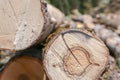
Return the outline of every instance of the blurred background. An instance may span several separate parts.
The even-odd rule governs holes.
[[[58,8],[67,15],[71,13],[72,10],[77,9],[82,13],[86,13],[93,14],[102,12],[109,13],[109,12],[116,13],[120,10],[120,0],[48,0],[49,3],[57,7]]]

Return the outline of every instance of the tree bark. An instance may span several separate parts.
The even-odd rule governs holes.
[[[18,56],[20,57],[16,57],[10,60],[10,61],[6,66],[1,74],[0,79],[1,80],[47,80],[47,78],[45,74],[43,69],[42,64],[39,59],[33,57],[27,56]]]
[[[91,34],[85,31],[81,30],[71,29],[69,29],[61,32],[51,39],[47,46],[46,45],[44,56],[44,67],[46,72],[49,79],[50,80],[95,80],[99,78],[104,70],[108,62],[108,50],[102,41],[94,35]]]
[[[50,25],[50,19],[47,10],[47,4],[42,0],[34,0],[36,1],[30,0],[0,0],[0,26],[0,49],[18,50],[22,50],[27,48],[35,44],[35,43],[43,41],[48,35],[52,30],[53,29]]]

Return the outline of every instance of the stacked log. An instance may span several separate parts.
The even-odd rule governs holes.
[[[42,55],[41,51],[35,48],[31,48],[27,49],[23,51],[19,51],[15,53],[17,55],[15,55],[10,59],[8,63],[4,64],[2,71],[0,74],[1,74],[1,76],[0,80],[48,80],[46,74],[45,74],[43,66],[41,60],[41,53]]]
[[[48,11],[49,13],[51,17],[50,16],[52,22],[53,20],[53,22],[55,25],[54,24],[55,30],[59,25],[60,27],[60,23],[61,25],[64,20],[65,16],[64,15],[60,10],[49,4],[47,5]],[[55,23],[56,23],[57,24],[55,24]]]
[[[74,29],[70,29],[63,31],[58,34],[50,40],[50,41],[46,47],[44,55],[44,62],[43,62],[45,70],[49,79],[52,80],[95,80],[99,78],[104,70],[105,70],[105,68],[108,63],[108,50],[102,41],[94,35],[91,34],[85,31]]]
[[[45,46],[45,52],[43,52],[43,56],[41,56],[42,52],[40,52],[43,47],[38,49],[40,50],[38,51],[34,51],[34,50],[30,48],[30,52],[26,52],[27,48],[32,47],[38,43],[44,42],[46,37],[47,38],[50,33],[60,25],[63,21],[64,15],[60,11],[53,7],[49,5],[47,9],[47,4],[42,0],[37,0],[33,1],[29,0],[21,0],[23,1],[15,0],[17,1],[11,0],[1,0],[0,15],[0,27],[0,50],[4,50],[15,51],[14,53],[15,53],[8,62],[4,66],[0,75],[0,80],[47,80],[47,77],[51,80],[94,80],[99,79],[108,64],[109,56],[109,52],[107,48],[103,42],[96,36],[95,35],[83,30],[75,29],[70,29],[62,28],[59,32],[59,29],[57,30],[58,32],[51,38],[49,43]],[[43,63],[41,63],[41,58],[43,57]],[[52,14],[57,14],[55,15]]]
[[[36,1],[29,0],[31,1],[24,0],[20,1],[22,0],[1,0],[0,3],[0,25],[1,23],[0,30],[0,49],[4,49],[15,50],[23,50],[37,43],[42,41],[49,35],[53,28],[52,27],[50,24],[50,20],[46,5],[48,5],[42,0],[34,0]]]

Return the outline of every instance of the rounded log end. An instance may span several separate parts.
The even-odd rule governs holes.
[[[17,50],[22,50],[27,48],[37,43],[38,42],[43,41],[50,32],[52,28],[50,26],[48,29],[49,21],[50,21],[49,16],[47,11],[47,7],[45,2],[42,0],[29,1],[21,0],[23,1],[15,0],[2,0],[0,6],[0,25],[1,23],[0,30],[0,49]],[[46,28],[47,27],[47,30]]]
[[[85,80],[95,80],[99,78],[102,73],[105,69],[105,68],[108,63],[108,50],[103,42],[91,34],[84,31],[73,29],[69,29],[71,30],[67,30],[63,32],[62,32],[51,40],[48,44],[44,57],[44,66],[47,74],[50,80]]]
[[[17,57],[11,60],[6,66],[1,74],[0,79],[1,80],[45,80],[46,77],[41,63],[38,59],[34,58],[29,56],[30,57],[26,56],[21,56],[23,57]]]

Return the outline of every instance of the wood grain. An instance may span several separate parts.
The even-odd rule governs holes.
[[[0,32],[0,49],[20,50],[26,49],[27,48],[35,44],[35,43],[43,41],[46,37],[51,32],[53,28],[50,25],[50,21],[49,16],[47,10],[47,4],[42,0],[0,0]]]
[[[28,56],[24,56],[20,57],[16,57],[9,62],[6,66],[1,74],[1,76],[0,80],[46,80],[46,76],[43,69],[42,64],[37,58],[35,58]]]
[[[58,35],[56,36],[49,42],[44,55],[44,64],[45,70],[49,79],[52,80],[95,80],[99,78],[102,73],[105,69],[106,66],[108,62],[108,50],[104,44],[100,39],[89,33],[85,31],[73,29],[69,29],[62,32]]]

